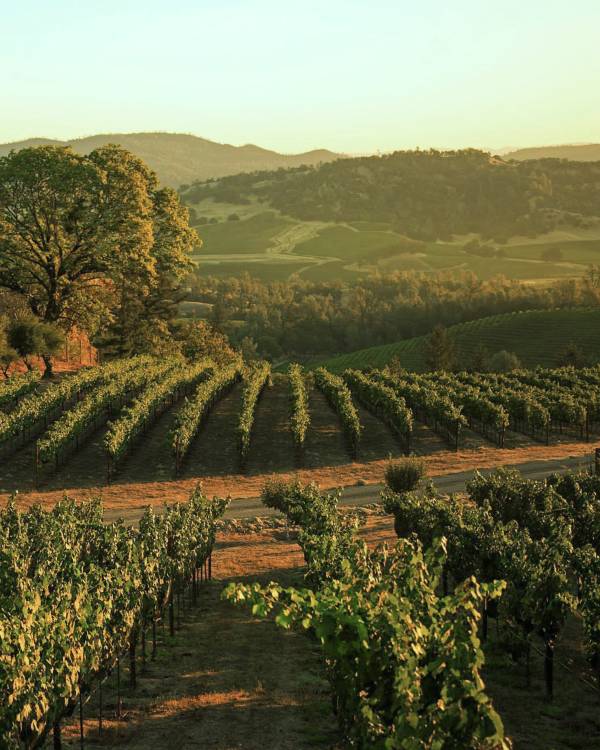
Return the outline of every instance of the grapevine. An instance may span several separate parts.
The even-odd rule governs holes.
[[[242,397],[242,402],[239,420],[237,428],[237,433],[241,464],[244,465],[249,449],[253,425],[254,425],[256,406],[261,395],[269,380],[271,372],[271,366],[267,363],[260,363],[252,368],[247,374],[244,380],[244,387]]]
[[[216,401],[229,391],[238,380],[240,376],[240,363],[236,362],[228,366],[213,371],[212,376],[198,385],[193,395],[184,405],[177,415],[174,429],[171,436],[171,445],[178,471],[201,424]]]
[[[14,403],[24,396],[36,390],[41,378],[41,373],[38,369],[24,374],[14,375],[9,379],[0,384],[0,408]]]
[[[20,401],[15,409],[8,414],[0,414],[0,446],[12,450],[47,428],[48,424],[69,405],[94,388],[109,382],[112,377],[121,372],[143,366],[151,360],[147,357],[139,357],[128,360],[120,361],[99,367],[83,368],[73,375],[66,377],[58,383],[50,385],[40,392],[31,394]]]
[[[397,394],[394,389],[383,383],[368,377],[359,371],[353,370],[346,370],[344,378],[359,401],[367,408],[380,417],[403,442],[407,453],[410,451],[410,438],[413,427],[413,415],[404,398]]]
[[[349,389],[342,378],[329,372],[324,368],[320,368],[315,371],[315,383],[322,392],[330,405],[339,416],[350,452],[353,457],[357,457],[362,426]]]
[[[36,507],[24,514],[17,511],[13,502],[0,515],[0,532],[3,554],[0,564],[0,594],[3,604],[0,614],[0,745],[7,748],[38,747],[63,716],[70,715],[79,696],[90,691],[94,682],[111,669],[126,646],[135,660],[135,646],[139,632],[172,602],[174,593],[195,577],[196,569],[210,556],[215,534],[215,521],[225,511],[226,500],[207,501],[197,489],[186,504],[167,507],[164,514],[157,517],[148,509],[137,532],[121,523],[104,524],[100,500],[78,505],[66,498],[47,514]]]
[[[178,368],[159,381],[155,386],[148,388],[135,400],[131,406],[125,408],[120,416],[116,421],[109,424],[109,428],[104,440],[104,448],[110,459],[112,468],[126,453],[132,444],[155,416],[162,405],[168,402],[172,403],[178,393],[184,389],[197,383],[202,377],[211,372],[212,361],[208,360],[203,360],[186,368]]]
[[[297,364],[291,364],[289,368],[288,373],[290,388],[290,423],[295,445],[298,450],[302,450],[304,445],[308,428],[310,424],[310,415],[308,401],[308,394],[305,376],[301,366]]]
[[[418,541],[400,540],[392,551],[382,547],[372,551],[355,535],[356,524],[339,516],[336,495],[323,495],[313,486],[275,484],[267,487],[263,497],[266,504],[283,511],[291,523],[300,525],[299,542],[308,564],[311,589],[285,589],[276,584],[229,584],[223,596],[233,603],[250,605],[255,616],[274,614],[277,625],[311,633],[322,648],[342,730],[350,747],[414,747],[509,748],[501,721],[485,691],[480,673],[484,658],[476,636],[479,605],[498,596],[502,589],[502,583],[480,584],[472,578],[456,588],[452,596],[440,597],[436,591],[444,564],[444,542],[439,542],[426,553]]]
[[[450,399],[445,390],[436,384],[426,384],[422,377],[406,373],[399,376],[394,376],[387,371],[371,373],[371,377],[381,382],[395,391],[422,420],[431,425],[435,432],[441,433],[458,450],[461,432],[467,422],[460,406]]]
[[[120,408],[130,395],[163,376],[176,365],[177,360],[168,360],[164,362],[156,362],[132,369],[125,364],[118,370],[113,368],[110,382],[94,390],[77,403],[75,407],[65,412],[47,431],[38,443],[38,458],[43,463],[53,462],[57,464],[63,454],[72,447],[77,448],[84,437],[101,422],[105,421],[113,409]]]

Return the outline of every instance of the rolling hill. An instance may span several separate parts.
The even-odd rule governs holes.
[[[600,309],[559,309],[544,311],[526,311],[499,315],[475,320],[447,328],[455,341],[459,361],[466,365],[480,346],[484,346],[491,354],[501,350],[515,352],[525,367],[546,366],[555,366],[558,354],[568,343],[573,342],[580,346],[591,363],[600,362]],[[311,368],[323,365],[336,373],[348,368],[383,367],[393,359],[398,358],[402,366],[408,370],[420,372],[426,369],[423,357],[423,347],[426,337],[421,336],[391,344],[367,348],[333,358],[319,360],[310,363]]]
[[[236,146],[218,143],[192,135],[191,134],[153,133],[101,134],[68,141],[37,138],[0,145],[0,156],[8,154],[12,150],[44,145],[69,145],[77,152],[83,154],[110,143],[120,145],[143,159],[157,174],[162,184],[176,187],[194,180],[203,180],[241,173],[323,163],[336,159],[339,155],[327,150],[316,150],[299,154],[282,154],[252,145]]]
[[[235,205],[261,204],[300,221],[348,223],[386,223],[394,232],[415,239],[429,241],[449,241],[456,236],[477,234],[484,240],[503,244],[514,236],[536,236],[560,227],[587,227],[599,222],[600,162],[570,162],[550,159],[542,160],[507,161],[473,149],[458,151],[401,151],[381,156],[342,158],[310,168],[232,175],[210,182],[195,181],[182,195],[187,204],[198,208],[208,202]]]
[[[548,158],[566,159],[572,161],[600,161],[600,144],[568,144],[564,145],[522,148],[505,153],[502,157],[506,160],[514,159],[519,161],[530,160],[536,160]]]

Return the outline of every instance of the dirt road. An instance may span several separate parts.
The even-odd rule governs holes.
[[[569,470],[586,470],[592,465],[592,455],[585,455],[556,459],[531,461],[524,463],[508,465],[504,468],[517,469],[528,479],[539,479],[555,472],[565,472]],[[225,514],[225,518],[246,518],[275,515],[276,511],[265,507],[261,502],[259,496],[244,498],[234,498]],[[368,484],[366,485],[355,485],[343,487],[341,504],[345,506],[361,506],[377,501],[383,484]],[[471,470],[430,477],[440,492],[450,494],[464,491],[468,482],[473,478],[476,470]],[[110,521],[122,518],[129,523],[135,523],[144,512],[140,507],[129,510],[123,508],[105,510],[105,518]],[[478,470],[484,474],[489,474],[494,468],[483,468]]]

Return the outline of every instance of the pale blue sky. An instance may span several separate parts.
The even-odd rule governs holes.
[[[369,0],[171,0],[0,0],[0,56],[1,86],[0,142],[38,136],[69,138],[96,133],[158,130],[191,133],[235,145],[250,142],[287,152],[323,147],[352,154],[411,147],[516,146],[600,140],[600,2],[596,0]]]

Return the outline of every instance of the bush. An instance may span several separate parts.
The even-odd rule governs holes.
[[[419,483],[426,475],[426,466],[423,459],[415,457],[408,457],[394,462],[390,462],[386,468],[385,475],[385,481],[390,490],[396,493],[402,493],[412,491],[417,487]]]
[[[587,365],[584,351],[574,342],[570,342],[558,353],[557,364],[560,367],[568,366],[576,368],[581,368]]]
[[[516,354],[505,350],[502,350],[495,353],[489,360],[489,369],[491,372],[504,373],[523,368],[521,362]]]

